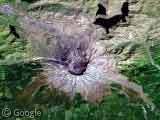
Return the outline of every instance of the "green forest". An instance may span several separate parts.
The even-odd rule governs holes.
[[[0,120],[160,120],[160,29],[160,0],[0,0]],[[127,7],[123,4],[128,3]],[[104,7],[103,9],[99,5]]]

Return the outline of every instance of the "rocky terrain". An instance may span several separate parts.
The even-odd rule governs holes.
[[[109,34],[105,34],[105,30],[99,26],[91,24],[95,19],[95,15],[97,8],[97,3],[100,1],[88,0],[35,0],[16,0],[16,5],[17,9],[21,9],[20,15],[23,16],[28,14],[38,20],[46,22],[49,25],[56,22],[62,30],[69,34],[85,29],[90,25],[94,28],[97,33],[96,39],[98,38],[96,42],[99,50],[99,54],[108,55],[113,55],[118,63],[117,67],[118,67],[121,73],[129,78],[129,80],[135,82],[143,88],[144,92],[154,103],[155,107],[151,106],[143,101],[136,98],[134,94],[127,90],[127,94],[117,85],[111,87],[112,93],[108,92],[108,94],[100,104],[92,104],[85,101],[79,96],[76,96],[74,101],[71,102],[61,94],[56,94],[57,92],[50,91],[50,89],[44,85],[43,81],[35,81],[35,76],[39,75],[40,79],[45,79],[44,76],[40,76],[39,73],[42,69],[39,63],[32,62],[30,63],[26,60],[26,63],[17,62],[18,60],[28,59],[28,52],[35,50],[36,47],[32,48],[20,39],[16,39],[13,35],[8,35],[9,33],[8,24],[1,22],[7,20],[0,16],[0,65],[0,81],[0,102],[5,104],[0,104],[0,108],[5,106],[4,105],[15,108],[19,106],[28,109],[34,109],[34,108],[42,110],[43,114],[40,119],[48,120],[52,119],[61,120],[65,119],[68,120],[101,120],[99,119],[108,120],[118,120],[116,119],[125,120],[160,120],[160,115],[159,105],[160,97],[159,91],[160,79],[160,51],[159,53],[160,45],[160,31],[160,15],[158,11],[160,10],[160,1],[148,0],[129,0],[130,4],[130,13],[126,23],[120,23],[112,28]],[[23,36],[26,39],[33,39],[43,41],[44,40],[49,41],[51,35],[32,26],[28,28],[27,24],[21,24],[24,28],[32,30],[28,33],[23,33],[14,22],[13,18],[8,18],[7,22],[15,25],[19,34]],[[107,18],[120,13],[121,6],[124,0],[105,0],[100,0],[107,8]],[[68,31],[77,23],[80,28],[72,28],[76,31]],[[93,87],[86,87],[86,89],[90,89],[91,92]],[[86,86],[90,84],[85,81]],[[29,54],[29,58],[34,56]],[[94,93],[89,97],[94,97]],[[36,35],[34,34],[39,32],[40,34]],[[67,75],[63,78],[67,79]],[[53,73],[51,72],[51,78]],[[98,75],[96,71],[95,75]],[[25,117],[23,119],[29,118]]]
[[[114,27],[109,35],[105,35],[104,33],[105,33],[101,28],[97,26],[97,31],[98,35],[102,39],[98,41],[98,44],[100,44],[104,47],[105,47],[107,53],[111,53],[116,55],[121,62],[119,63],[129,63],[133,61],[135,57],[136,58],[141,56],[141,52],[139,51],[143,51],[147,48],[145,46],[146,44],[150,46],[150,43],[152,42],[152,46],[154,41],[149,40],[151,41],[149,43],[147,40],[146,35],[150,36],[154,36],[158,37],[159,35],[158,34],[154,32],[156,35],[152,34],[154,30],[150,29],[160,20],[156,17],[152,17],[144,13],[143,11],[145,11],[146,7],[143,3],[148,3],[144,0],[130,0],[130,7],[129,5],[130,10],[130,14],[128,19],[128,23],[125,24],[121,23],[117,26]],[[32,9],[36,6],[37,7],[41,7],[38,12],[35,12],[31,11],[30,14],[39,19],[46,21],[51,22],[56,19],[59,21],[76,21],[80,24],[85,25],[87,25],[93,22],[95,18],[94,14],[95,14],[97,8],[96,7],[97,2],[94,2],[91,0],[87,2],[83,1],[84,2],[78,1],[74,2],[72,1],[68,3],[69,2],[59,1],[49,1],[45,3],[43,0],[32,4],[27,8]],[[108,17],[113,16],[120,13],[121,6],[124,1],[125,0],[115,1],[117,0],[113,0],[108,2],[107,8],[108,12]],[[58,3],[66,8],[65,10],[69,15],[60,10],[61,11],[56,12],[48,10],[49,8],[46,9],[45,6],[47,4],[55,4]],[[88,12],[92,14],[88,15],[83,10],[88,8]],[[99,1],[104,4],[106,3],[107,5],[107,1],[103,0],[105,1]],[[75,11],[74,12],[70,9],[74,9]],[[90,9],[88,7],[89,5]],[[72,7],[67,7],[70,6]],[[150,33],[149,35],[147,34]]]

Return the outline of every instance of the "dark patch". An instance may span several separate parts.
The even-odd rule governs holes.
[[[121,8],[122,17],[122,21],[125,22],[126,22],[126,18],[129,14],[129,4],[127,0],[126,2],[124,2]]]
[[[13,34],[16,38],[20,38],[20,37],[16,30],[15,26],[11,25],[9,25],[10,33],[11,34]]]
[[[67,69],[68,72],[74,75],[81,75],[85,72],[89,62],[89,58],[87,58],[87,53],[86,53],[88,48],[89,47],[87,47],[90,43],[86,41],[81,41],[84,40],[80,35],[79,37],[75,38],[70,37],[69,36],[68,41],[58,41],[56,47],[54,57],[58,62],[59,60],[59,63],[56,62],[56,64],[60,64],[66,69]],[[76,39],[78,40],[75,40]],[[55,64],[55,61],[54,62]]]
[[[78,62],[71,63],[71,65],[73,68],[68,70],[71,74],[76,75],[84,75],[82,74],[86,71],[88,63],[87,61],[83,62],[82,60],[80,61],[76,61]],[[69,66],[69,68],[70,68],[70,67]]]
[[[112,17],[107,19],[105,18],[97,18],[94,22],[95,25],[99,25],[105,29],[107,34],[109,33],[109,28],[111,28],[119,23],[122,19],[122,15],[118,14],[120,15],[116,15]]]
[[[106,13],[106,9],[103,5],[99,3],[98,5],[98,9],[96,13],[96,17],[98,15],[108,15]]]
[[[79,49],[75,49],[71,51],[70,52],[67,59],[68,59],[68,67],[67,65],[68,69],[68,70],[71,74],[76,75],[84,75],[82,74],[86,71],[89,61],[86,57],[86,55],[82,54],[82,51],[84,50]]]
[[[110,18],[96,18],[96,20],[94,22],[95,25],[99,25],[105,29],[107,34],[109,33],[109,28],[111,28],[116,25],[120,22],[122,21],[123,22],[127,22],[126,17],[128,16],[129,12],[129,4],[127,0],[126,2],[124,2],[121,8],[121,14],[116,15]]]

